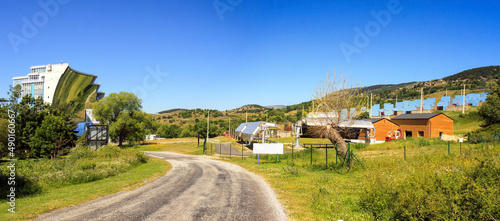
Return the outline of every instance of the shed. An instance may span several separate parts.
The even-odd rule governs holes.
[[[252,142],[255,136],[256,137],[262,130],[279,129],[280,129],[279,125],[273,123],[261,121],[256,121],[258,122],[249,122],[245,127],[242,123],[239,128],[243,125],[243,127],[240,133],[241,139]]]
[[[400,129],[399,125],[390,120],[386,118],[374,118],[370,119],[374,127],[374,131],[370,134],[371,139],[375,139],[378,141],[385,141],[385,139],[389,131],[395,131],[399,129]],[[358,139],[364,139],[365,135],[364,131],[363,130],[360,134]]]
[[[241,123],[237,128],[235,131],[235,135],[238,137],[241,137],[242,136],[242,132],[245,130],[249,123],[248,122],[246,123]]]
[[[399,125],[402,131],[402,135],[404,138],[411,137],[420,137],[427,138],[440,137],[444,134],[449,135],[453,135],[453,126],[454,120],[446,115],[442,113],[425,113],[421,114],[406,114],[402,115],[392,118],[393,122]]]

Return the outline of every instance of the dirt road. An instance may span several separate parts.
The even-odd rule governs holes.
[[[146,154],[164,159],[171,163],[173,167],[167,174],[156,180],[132,191],[122,192],[98,199],[81,205],[63,209],[40,216],[37,220],[274,220],[286,220],[286,215],[284,210],[277,200],[274,192],[262,178],[235,165],[203,158],[166,152],[146,152]]]

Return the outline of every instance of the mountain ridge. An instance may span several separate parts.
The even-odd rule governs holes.
[[[382,84],[360,87],[361,93],[368,94],[372,93],[379,100],[376,102],[381,102],[382,97],[388,98],[385,100],[391,100],[390,96],[396,96],[400,95],[400,100],[406,97],[401,95],[409,95],[405,98],[412,98],[419,95],[419,92],[411,91],[413,90],[427,87],[423,92],[432,93],[443,88],[442,84],[449,84],[448,90],[456,90],[462,86],[458,86],[461,82],[465,81],[469,82],[470,88],[468,89],[473,89],[479,86],[481,88],[485,88],[487,81],[500,78],[500,66],[496,65],[479,67],[466,70],[460,72],[440,79],[434,79],[420,82],[416,81],[396,84]],[[302,107],[310,105],[310,101],[305,101],[297,104],[289,105],[270,105],[264,106],[257,104],[249,104],[239,107],[227,110],[224,112],[234,112],[239,113],[248,112],[248,113],[271,109],[288,109],[297,110]],[[182,112],[190,109],[178,108],[158,112],[159,114],[172,113],[177,111]]]

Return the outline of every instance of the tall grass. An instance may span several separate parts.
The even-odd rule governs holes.
[[[33,159],[16,161],[16,193],[19,197],[37,193],[46,190],[71,185],[91,182],[119,174],[135,166],[146,162],[147,158],[143,153],[133,149],[121,149],[115,146],[106,146],[94,151],[86,147],[77,147],[71,150],[70,154],[66,157],[53,160],[47,159]],[[5,162],[0,167],[0,179],[2,184],[6,184],[9,172]],[[0,194],[6,194],[7,188],[1,188]]]
[[[500,159],[498,155],[500,151],[496,148],[477,149],[460,156],[425,154],[413,157],[410,161],[390,159],[382,159],[374,160],[368,165],[370,173],[366,173],[360,203],[361,207],[370,212],[375,219],[383,220],[492,220],[500,218],[500,168]]]

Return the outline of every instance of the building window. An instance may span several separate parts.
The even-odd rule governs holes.
[[[405,138],[412,137],[412,131],[405,131],[406,136],[404,137],[407,137]]]
[[[443,134],[443,132],[439,132],[439,137],[441,138]]]
[[[424,131],[419,131],[418,134],[419,136],[417,137],[424,137]]]

